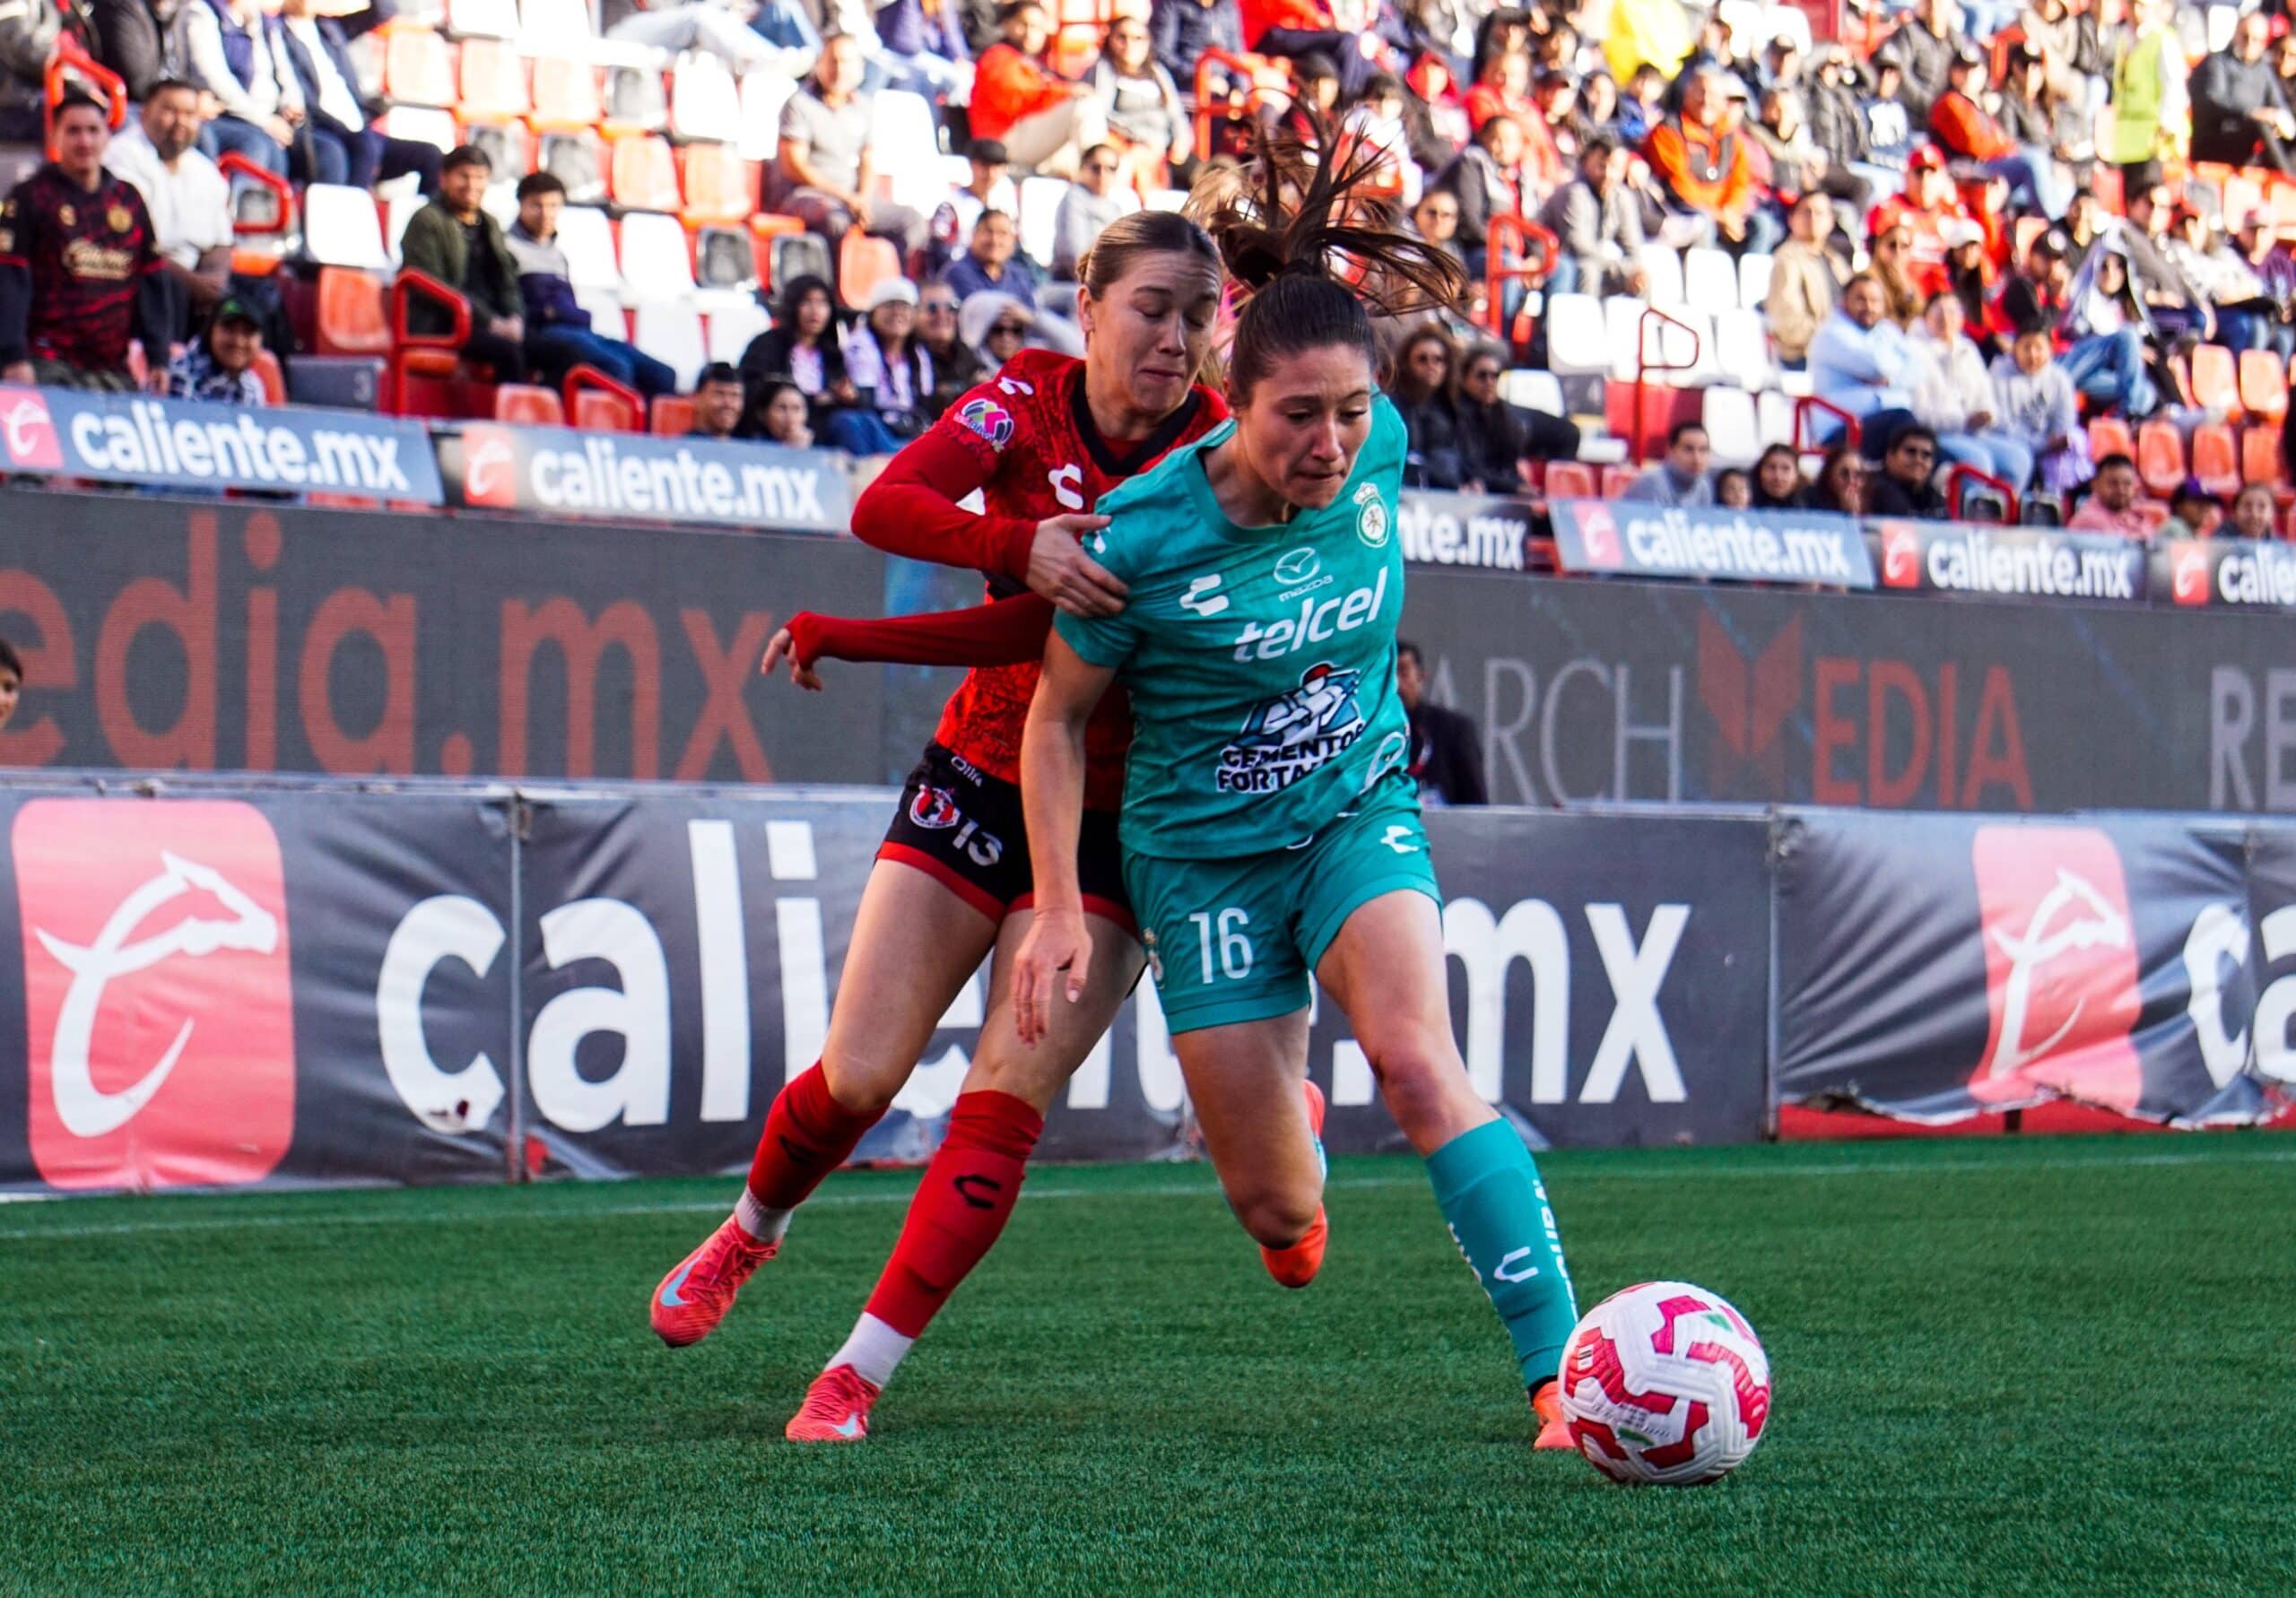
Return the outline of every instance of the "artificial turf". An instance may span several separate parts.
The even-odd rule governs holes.
[[[1553,1153],[1544,1161],[1584,1303],[1633,1280],[1679,1276],[1732,1298],[1766,1339],[1777,1385],[1769,1435],[1736,1477],[1700,1490],[1619,1489],[1572,1456],[1530,1454],[1531,1423],[1497,1324],[1443,1231],[1415,1161],[1335,1161],[1329,1263],[1304,1293],[1274,1287],[1198,1166],[1039,1169],[1004,1242],[900,1374],[864,1446],[800,1450],[779,1429],[852,1318],[896,1232],[913,1172],[837,1177],[713,1340],[674,1354],[646,1330],[645,1293],[724,1210],[730,1181],[97,1201],[0,1209],[0,1585],[26,1592],[355,1589],[551,1592],[1503,1590],[1571,1593],[2296,1592],[2296,1138],[2213,1136]]]

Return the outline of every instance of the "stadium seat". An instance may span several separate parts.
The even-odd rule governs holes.
[[[1718,385],[1704,390],[1702,420],[1709,436],[1714,460],[1724,465],[1751,465],[1764,447],[1760,438],[1757,404],[1753,394],[1744,389]]]
[[[378,203],[382,213],[383,236],[391,263],[395,265],[402,260],[403,238],[413,213],[426,203],[417,196]]]
[[[596,67],[587,62],[567,56],[547,55],[537,56],[533,63],[531,125],[538,131],[587,129],[602,118],[604,112]]]
[[[1018,219],[1021,248],[1040,267],[1049,271],[1057,210],[1069,185],[1064,179],[1031,176],[1020,180],[1020,212]]]
[[[763,282],[768,290],[802,276],[816,276],[829,282],[836,278],[835,262],[828,241],[820,235],[801,230],[772,234],[766,239],[767,268]]]
[[[639,348],[668,364],[677,372],[680,389],[691,389],[707,357],[702,317],[691,305],[677,303],[640,303],[635,310],[632,341]]]
[[[543,133],[540,137],[535,169],[551,172],[566,186],[569,205],[602,205],[607,199],[604,143],[594,130],[586,127]]]
[[[2232,428],[2224,424],[2208,423],[2196,428],[2191,441],[2191,473],[2208,494],[2225,499],[2238,492],[2243,482],[2239,453]]]
[[[2284,469],[2282,454],[2283,434],[2281,426],[2251,425],[2242,431],[2240,438],[2242,476],[2246,482],[2276,487],[2281,485]]]
[[[683,219],[690,223],[743,222],[758,209],[758,183],[753,170],[731,143],[692,143],[677,152],[682,185]]]
[[[388,354],[391,345],[382,280],[364,271],[333,265],[320,267],[316,282],[314,325],[315,353],[326,356],[377,356]]]
[[[882,91],[875,96],[872,114],[872,150],[877,154],[876,175],[887,198],[928,214],[949,190],[940,161],[938,124],[932,104],[919,95],[898,91]]]
[[[1766,322],[1759,310],[1732,308],[1721,311],[1715,317],[1713,359],[1726,380],[1740,385],[1753,393],[1770,386],[1773,370]]]
[[[506,383],[497,386],[494,395],[493,419],[503,422],[540,426],[563,426],[565,416],[559,395],[550,388],[535,385]]]
[[[662,73],[648,67],[618,65],[609,68],[605,90],[606,110],[600,130],[610,138],[627,135],[659,133],[666,125],[668,110]]]
[[[667,141],[657,135],[635,133],[618,135],[612,140],[609,170],[609,192],[617,205],[629,210],[675,213],[681,204],[674,161]]]
[[[376,203],[371,192],[344,186],[312,184],[304,191],[305,251],[319,265],[372,271],[386,271],[392,262],[385,245]]]
[[[1685,276],[1683,256],[1670,246],[1656,243],[1645,243],[1638,253],[1637,261],[1645,276],[1644,299],[1650,304],[1670,307],[1685,302]]]
[[[2136,433],[2137,449],[2135,456],[2140,481],[2150,492],[2165,499],[2181,485],[2187,474],[2184,439],[2174,422],[2155,420],[2141,423]]]
[[[648,421],[648,430],[657,436],[681,437],[691,431],[695,414],[691,397],[674,395],[661,395],[651,401]]]
[[[622,279],[634,298],[662,301],[691,293],[694,286],[686,230],[675,216],[649,213],[627,215],[621,223],[620,255]]]
[[[1559,417],[1566,414],[1564,397],[1559,379],[1551,372],[1528,369],[1515,369],[1502,373],[1501,392],[1506,402],[1516,406]]]
[[[763,269],[755,239],[747,228],[723,221],[716,223],[698,223],[689,229],[697,288],[704,292],[730,290],[752,292],[761,284]]]
[[[2243,351],[2239,357],[2239,377],[2241,408],[2250,420],[2277,424],[2284,420],[2288,409],[2289,374],[2279,356],[2274,351]]]
[[[2144,532],[2148,536],[2153,533],[2170,517],[2171,508],[2166,502],[2159,499],[2140,499],[2133,508],[2144,522]]]
[[[848,230],[838,248],[838,298],[849,307],[864,304],[870,290],[880,281],[903,274],[898,252],[891,241],[869,236],[857,228]]]
[[[506,40],[517,37],[521,30],[518,8],[514,0],[447,0],[447,31],[459,39],[482,38],[493,40]]]
[[[740,91],[735,78],[726,65],[714,56],[690,52],[678,57],[672,74],[667,130],[674,140],[732,143],[739,139],[742,128]]]
[[[1607,372],[1610,367],[1609,345],[1605,334],[1603,302],[1591,295],[1556,294],[1548,299],[1543,319],[1548,340],[1550,370],[1566,375]]]
[[[265,404],[275,406],[287,403],[284,376],[279,359],[274,352],[265,350],[257,352],[249,365],[263,386]]]
[[[1610,464],[1601,468],[1600,497],[1606,499],[1618,499],[1631,484],[1642,468],[1635,464]]]
[[[616,291],[595,287],[576,289],[576,303],[590,316],[592,331],[602,335],[620,340],[627,340],[630,333],[628,314]]]
[[[459,132],[454,114],[447,109],[394,104],[373,126],[389,137],[431,144],[443,153],[453,150],[460,143]]]
[[[592,36],[593,27],[588,0],[518,0],[519,36],[533,44],[565,50]]]
[[[708,317],[708,354],[709,360],[736,364],[755,337],[770,328],[771,319],[762,306],[751,300],[716,310]]]
[[[570,280],[577,288],[597,287],[618,291],[622,282],[612,227],[604,210],[591,206],[569,205],[561,213],[557,242],[568,258]]]
[[[1738,265],[1726,254],[1718,249],[1693,248],[1683,256],[1684,301],[1692,308],[1712,317],[1723,311],[1739,309],[1741,294]]]
[[[642,417],[631,404],[616,393],[589,387],[575,394],[569,420],[571,425],[585,431],[629,433],[641,430]]]
[[[446,108],[455,100],[455,81],[448,47],[441,36],[425,29],[397,26],[387,31],[384,53],[383,92],[394,104]]]
[[[1611,378],[1632,380],[1637,373],[1639,330],[1647,302],[1631,296],[1610,296],[1600,301],[1607,359],[1605,367]]]
[[[1765,388],[1757,395],[1758,429],[1760,439],[1765,448],[1773,444],[1793,445],[1794,439],[1794,398],[1777,388]]]
[[[463,135],[464,142],[481,149],[488,158],[498,184],[508,184],[514,205],[516,180],[534,169],[532,136],[524,120],[465,126]]]
[[[1765,304],[1774,265],[1774,257],[1770,254],[1749,252],[1738,259],[1740,304],[1744,309],[1759,311]]]
[[[744,74],[740,83],[741,108],[740,152],[745,160],[763,161],[773,160],[778,153],[779,120],[783,107],[795,92],[796,83],[785,74],[760,70]]]
[[[1545,496],[1551,499],[1591,499],[1596,497],[1597,480],[1595,469],[1577,462],[1554,461],[1547,464],[1545,474]]]
[[[2087,431],[2092,460],[2100,460],[2111,454],[2125,454],[2135,459],[2136,451],[2134,433],[2126,421],[2113,417],[2097,417],[2089,421]]]
[[[2223,411],[2231,421],[2237,422],[2242,416],[2240,389],[2233,352],[2222,345],[2200,343],[2190,351],[2190,378],[2195,403],[2206,409]]]

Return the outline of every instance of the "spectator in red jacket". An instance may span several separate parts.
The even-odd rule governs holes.
[[[1343,30],[1328,0],[1240,0],[1239,7],[1245,48],[1258,54],[1292,59],[1320,54],[1339,66],[1343,98],[1354,99],[1372,74],[1380,70],[1401,74],[1404,65],[1374,32]]]
[[[1959,200],[1942,151],[1931,144],[1917,150],[1909,166],[1905,190],[1877,205],[1870,227],[1877,237],[1892,227],[1903,226],[1912,237],[1903,269],[1910,284],[1925,297],[1946,289],[1951,284],[1944,229],[1947,221],[1971,221]]]
[[[977,65],[968,116],[974,138],[1000,142],[1016,165],[1069,178],[1076,175],[1083,150],[1107,140],[1105,112],[1091,86],[1059,77],[1046,65],[1042,55],[1052,35],[1047,12],[1036,0],[1015,0],[998,13],[1002,38],[981,55]]]
[[[2071,199],[2071,187],[2058,172],[2048,150],[2019,147],[1998,119],[1984,109],[1981,99],[1987,86],[1987,68],[1985,57],[1973,50],[1964,50],[1948,62],[1948,91],[1933,103],[1929,117],[1931,131],[1944,150],[1979,166],[1987,175],[2007,183],[2012,201],[2054,221],[2062,217]]]
[[[1720,73],[1698,69],[1684,84],[1680,112],[1653,126],[1644,144],[1645,158],[1674,208],[1680,213],[1707,219],[1692,241],[1721,245],[1735,251],[1770,252],[1783,236],[1784,228],[1761,204],[1762,195],[1755,180],[1749,139],[1735,126]]]

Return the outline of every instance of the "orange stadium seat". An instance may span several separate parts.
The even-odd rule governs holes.
[[[694,419],[694,406],[691,397],[673,395],[661,395],[651,402],[649,430],[655,435],[674,437],[684,435],[691,430]]]
[[[2111,454],[2125,454],[2135,459],[2136,452],[2134,435],[2127,422],[2117,417],[2092,418],[2087,426],[2092,459],[2100,460]]]
[[[2239,387],[2242,407],[2248,418],[2277,424],[2283,421],[2288,409],[2289,375],[2286,368],[2274,351],[2242,351],[2239,364]]]
[[[2219,498],[2229,498],[2243,486],[2239,458],[2232,428],[2226,425],[2211,423],[2196,428],[2191,443],[2191,473],[2207,493]]]
[[[493,39],[471,39],[460,46],[458,112],[466,122],[497,122],[526,117],[531,109],[523,61],[510,44]]]
[[[2140,481],[2149,491],[2165,499],[2182,484],[2187,471],[2183,437],[2173,422],[2155,420],[2142,423],[2137,430],[2136,465]]]
[[[839,298],[847,305],[857,306],[865,303],[868,292],[879,281],[901,275],[901,264],[896,248],[888,240],[874,237],[857,228],[848,230],[839,246],[838,273]]]
[[[683,180],[683,214],[689,225],[718,221],[740,223],[757,211],[760,188],[755,169],[743,160],[737,148],[732,144],[696,143],[684,147],[676,153]]]
[[[2223,411],[2236,423],[2242,416],[2241,395],[2233,352],[2225,346],[2203,343],[2191,349],[2189,371],[2194,403],[2201,407]]]
[[[1605,499],[1617,499],[1630,487],[1639,473],[1639,469],[1632,465],[1613,464],[1602,467],[1600,494]]]
[[[609,173],[609,191],[615,204],[624,208],[674,213],[682,206],[675,165],[668,141],[656,135],[631,134],[613,139]]]
[[[282,368],[277,354],[266,350],[257,352],[251,366],[263,385],[266,404],[276,406],[286,404],[288,397]]]
[[[383,85],[386,96],[393,101],[428,107],[445,107],[453,104],[456,97],[453,68],[448,48],[443,38],[426,28],[401,24],[390,28],[386,41]]]
[[[570,421],[577,429],[591,431],[636,432],[641,430],[641,418],[631,405],[619,395],[597,389],[585,389],[576,394]]]
[[[566,56],[541,56],[533,62],[531,124],[537,130],[586,130],[603,117],[604,109],[596,65]]]
[[[317,354],[371,356],[387,353],[391,345],[382,281],[365,272],[340,266],[321,266],[317,280],[315,330]]]
[[[1575,461],[1555,461],[1548,464],[1545,475],[1545,495],[1550,499],[1578,499],[1596,498],[1597,481],[1593,467]]]
[[[2279,486],[2283,474],[2282,428],[2278,426],[2251,425],[2243,430],[2240,440],[2242,476],[2248,483]]]
[[[554,426],[564,425],[565,416],[559,395],[550,388],[535,385],[505,383],[495,387],[493,418],[502,422]]]

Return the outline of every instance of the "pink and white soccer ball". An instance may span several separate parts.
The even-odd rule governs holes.
[[[1599,1470],[1621,1482],[1692,1485],[1716,1481],[1745,1461],[1762,1434],[1770,1411],[1771,1387],[1767,1355],[1749,1322],[1722,1297],[1689,1283],[1660,1281],[1631,1287],[1606,1298],[1582,1318],[1565,1346],[1560,1376],[1561,1410],[1573,1438],[1583,1455]]]

